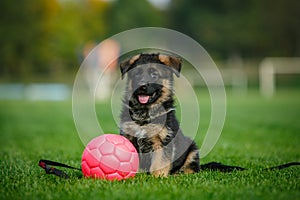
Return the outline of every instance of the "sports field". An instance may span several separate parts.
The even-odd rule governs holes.
[[[269,171],[263,170],[263,168],[294,161],[300,162],[300,92],[296,89],[292,90],[279,90],[272,99],[262,98],[257,91],[250,91],[245,95],[227,93],[227,111],[226,120],[222,135],[212,152],[202,160],[202,163],[217,161],[232,165],[236,165],[249,168],[245,171],[235,171],[231,173],[226,173],[211,171],[203,171],[198,174],[171,176],[167,178],[157,178],[144,174],[138,174],[135,178],[122,181],[107,181],[82,178],[78,172],[68,171],[71,176],[68,180],[51,175],[47,175],[38,165],[39,158],[48,159],[65,163],[79,168],[81,157],[84,147],[77,134],[73,120],[71,102],[40,102],[18,101],[0,101],[0,199],[111,199],[226,199],[300,199],[300,165],[281,170]],[[105,132],[112,132],[117,133],[118,129],[111,115],[110,106],[103,103],[97,106],[98,114]],[[209,100],[207,95],[203,95],[199,92],[202,99],[201,106],[201,118],[203,122],[200,127],[205,127],[209,121]],[[200,147],[203,136],[197,134],[196,142]]]

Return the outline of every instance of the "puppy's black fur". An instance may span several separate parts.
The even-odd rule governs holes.
[[[173,83],[173,74],[179,77],[182,63],[181,59],[175,56],[156,54],[139,54],[125,61],[120,64],[120,69],[123,77],[127,74],[128,76],[124,98],[120,124],[121,134],[130,140],[138,151],[140,159],[140,169],[151,173],[156,176],[167,176],[168,174],[183,173],[192,173],[200,171],[199,160],[199,150],[195,143],[189,138],[184,136],[180,128],[175,115]]]

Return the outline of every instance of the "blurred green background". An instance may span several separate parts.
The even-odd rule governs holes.
[[[0,169],[0,199],[123,199],[194,199],[300,199],[299,167],[292,167],[286,170],[270,172],[262,170],[263,168],[299,160],[300,99],[300,57],[300,33],[300,0],[128,0],[0,0]],[[247,167],[249,171],[226,174],[214,172],[204,172],[189,176],[175,176],[165,179],[159,179],[149,176],[138,175],[135,179],[122,182],[109,182],[72,178],[69,182],[46,174],[37,165],[40,158],[53,160],[79,167],[81,156],[84,146],[78,135],[73,118],[71,97],[73,83],[84,56],[85,47],[90,44],[96,44],[116,34],[129,29],[149,26],[162,27],[177,30],[191,37],[204,47],[216,63],[222,75],[226,87],[227,105],[226,119],[222,135],[214,149],[202,162],[219,161],[226,164]],[[203,81],[185,62],[182,73],[195,88],[201,110],[200,127],[195,140],[200,147],[211,116],[211,98]],[[119,133],[118,124],[113,119],[110,100],[95,104],[98,120],[106,133]],[[267,99],[260,96],[259,89],[272,98]],[[267,83],[262,88],[260,73]],[[67,100],[58,102],[47,102],[50,100]],[[180,83],[181,79],[176,79],[175,85]],[[185,89],[176,86],[176,91]],[[262,65],[266,70],[262,74]],[[273,74],[273,69],[280,73]],[[180,115],[180,104],[177,109]]]
[[[176,30],[188,35],[197,41],[205,48],[215,61],[224,62],[233,57],[241,58],[248,68],[251,83],[251,73],[254,77],[252,83],[257,85],[257,65],[265,57],[291,57],[300,56],[300,1],[294,0],[246,0],[242,1],[236,0],[96,0],[21,0],[17,1],[1,0],[0,5],[1,9],[0,18],[0,82],[19,82],[23,83],[38,82],[53,82],[72,83],[83,58],[82,52],[85,44],[91,41],[98,43],[107,38],[122,31],[133,28],[148,26],[164,27]],[[294,78],[292,85],[299,82]]]

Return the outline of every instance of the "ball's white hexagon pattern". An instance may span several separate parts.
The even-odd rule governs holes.
[[[139,166],[139,161],[138,154],[131,142],[124,137],[119,135],[111,134],[105,134],[95,138],[89,142],[84,151],[82,157],[82,171],[84,176],[88,177],[104,179],[111,180],[120,180],[135,176]]]

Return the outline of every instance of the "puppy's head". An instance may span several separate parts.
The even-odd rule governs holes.
[[[139,54],[121,63],[120,67],[122,78],[127,74],[128,76],[128,81],[127,90],[130,94],[128,96],[133,103],[143,105],[150,105],[156,103],[161,103],[167,100],[171,97],[172,93],[173,83],[173,73],[179,78],[182,62],[180,58],[168,55],[154,54]]]

